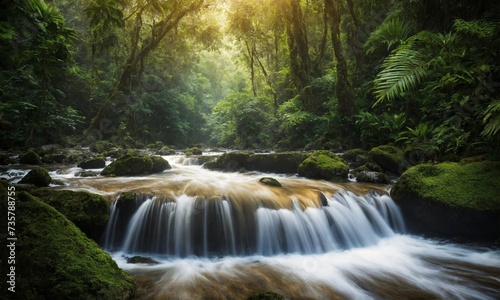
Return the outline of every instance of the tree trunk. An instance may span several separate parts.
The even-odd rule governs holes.
[[[340,36],[340,17],[338,7],[338,2],[334,2],[334,0],[325,0],[325,9],[327,9],[330,15],[331,21],[331,35],[334,53],[337,63],[336,67],[337,71],[337,79],[335,87],[338,103],[338,111],[341,117],[348,117],[354,115],[355,109],[352,88],[349,78],[347,64],[343,51]]]

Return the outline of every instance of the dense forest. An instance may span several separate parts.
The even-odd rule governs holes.
[[[30,147],[55,143],[67,146],[88,145],[103,141],[126,147],[141,147],[159,141],[166,145],[185,147],[191,144],[246,149],[342,149],[392,144],[408,149],[416,148],[433,157],[457,156],[500,152],[500,2],[493,0],[473,1],[457,0],[188,0],[1,0],[0,33],[0,121],[2,148]]]

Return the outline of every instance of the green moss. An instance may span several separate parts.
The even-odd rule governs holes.
[[[384,169],[398,175],[402,174],[406,169],[408,165],[404,157],[404,152],[399,148],[393,146],[387,145],[376,147],[370,150],[370,158]]]
[[[41,160],[39,155],[32,150],[30,150],[25,153],[21,155],[20,156],[20,163],[24,164],[28,164],[37,165],[41,163]]]
[[[202,155],[202,150],[200,148],[196,147],[190,147],[192,148],[188,148],[184,150],[184,152],[187,156],[194,155]]]
[[[134,284],[133,277],[120,270],[110,256],[106,253],[93,241],[89,239],[72,223],[54,208],[27,193],[23,192],[17,195],[16,208],[17,215],[16,222],[16,234],[18,239],[16,245],[16,295],[18,299],[129,299],[133,292]],[[1,200],[2,212],[6,207],[6,200]]]
[[[273,178],[269,177],[264,177],[260,179],[259,182],[263,183],[263,184],[275,187],[280,187],[282,186],[280,182],[277,180]]]
[[[400,178],[390,194],[396,199],[403,199],[406,197],[416,197],[440,202],[455,207],[460,207],[473,209],[478,211],[493,210],[500,210],[500,162],[483,161],[481,162],[474,162],[463,165],[453,162],[449,162],[432,165],[433,164],[423,164],[409,168]]]
[[[105,159],[101,157],[96,157],[98,158],[93,158],[85,160],[80,162],[77,166],[84,169],[97,169],[104,168],[105,166]]]
[[[100,234],[104,229],[109,218],[109,209],[107,201],[102,196],[86,192],[64,191],[56,190],[40,189],[31,193],[35,196],[38,197],[44,202],[55,208],[73,223],[88,236],[95,239],[99,238]]]
[[[35,168],[31,170],[28,174],[23,177],[19,183],[22,184],[32,184],[38,187],[45,187],[49,185],[51,183],[52,179],[49,174],[47,170],[41,167],[35,167]]]
[[[109,165],[101,172],[101,175],[106,176],[129,176],[161,172],[166,169],[170,169],[170,166],[167,161],[160,157],[152,156],[135,156],[127,154],[122,156],[113,162]]]
[[[309,178],[318,179],[324,179],[328,180],[333,179],[346,179],[349,171],[349,167],[347,165],[344,160],[327,150],[319,150],[316,151],[300,164],[298,168],[298,174]]]
[[[347,151],[343,154],[343,158],[350,161],[356,161],[357,156],[361,155],[364,156],[368,154],[367,151],[364,150],[359,148],[355,148]]]

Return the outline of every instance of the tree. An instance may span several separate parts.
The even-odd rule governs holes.
[[[131,29],[131,35],[127,51],[129,55],[121,67],[121,72],[112,91],[107,98],[101,105],[97,113],[90,123],[89,127],[85,130],[83,139],[87,138],[93,129],[97,128],[104,117],[109,107],[116,102],[121,94],[128,95],[131,93],[132,83],[133,76],[139,76],[141,72],[141,64],[147,59],[151,52],[155,50],[163,39],[173,30],[186,15],[194,13],[200,10],[206,2],[204,0],[182,1],[170,1],[166,2],[154,0],[148,1],[142,1],[136,0],[126,9],[129,14],[125,19],[130,23]],[[99,26],[98,22],[94,27]]]

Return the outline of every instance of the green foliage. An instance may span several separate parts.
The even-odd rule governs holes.
[[[386,46],[386,51],[390,52],[399,45],[403,43],[411,36],[414,31],[413,27],[410,23],[400,19],[401,18],[397,17],[392,19],[387,19],[378,27],[371,33],[369,37],[364,46],[367,54],[369,54],[377,50],[380,44]]]
[[[483,122],[486,124],[482,133],[483,135],[492,137],[493,136],[497,135],[500,129],[500,100],[495,100],[488,106],[484,114],[484,117]]]
[[[272,129],[273,117],[269,112],[271,111],[271,102],[266,98],[254,97],[245,93],[235,93],[230,95],[216,105],[213,110],[211,123],[216,129],[212,138],[219,145],[224,146],[233,145],[237,147],[246,148],[266,147],[270,145],[273,137]]]
[[[371,146],[385,144],[394,141],[403,129],[407,121],[406,115],[404,113],[394,114],[389,114],[385,112],[383,114],[379,115],[365,111],[362,111],[355,116],[356,121],[355,122],[360,131],[360,139],[365,146]]]

